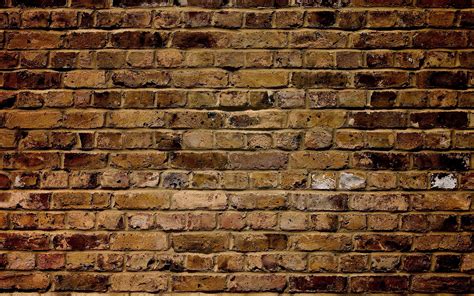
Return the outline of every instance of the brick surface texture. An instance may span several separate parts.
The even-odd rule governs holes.
[[[0,0],[0,292],[56,295],[87,294],[141,295],[148,293],[167,295],[238,294],[242,295],[339,294],[474,294],[474,111],[474,6],[472,0]]]

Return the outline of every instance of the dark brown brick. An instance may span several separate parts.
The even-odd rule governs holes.
[[[289,288],[291,292],[343,292],[347,291],[347,278],[340,276],[326,276],[313,275],[309,276],[291,276],[289,279]]]
[[[83,273],[77,273],[73,274],[60,274],[54,276],[54,291],[88,291],[103,292],[107,290],[109,279],[108,275],[91,274]]]
[[[407,251],[411,249],[412,241],[409,235],[397,234],[392,235],[390,234],[363,234],[361,235],[357,235],[354,237],[355,245],[356,250],[365,251]]]
[[[408,290],[409,286],[409,276],[355,276],[350,279],[351,292],[361,293],[374,292],[404,292]]]
[[[12,5],[15,6],[36,7],[36,8],[57,7],[62,7],[66,6],[67,1],[65,0],[12,0]]]
[[[172,3],[168,0],[113,0],[113,6],[122,7],[156,7],[165,6],[170,4]]]
[[[470,155],[465,153],[420,153],[413,155],[413,161],[414,167],[418,169],[443,170],[448,170],[461,171],[469,169],[470,159]]]
[[[415,275],[412,280],[412,288],[413,292],[418,292],[433,293],[437,292],[450,293],[465,293],[470,291],[470,284],[471,280],[470,277],[464,276],[449,276],[423,275]]]
[[[77,251],[90,250],[102,250],[108,248],[109,240],[109,236],[106,234],[60,234],[53,237],[52,242],[55,248],[61,250],[73,250]]]
[[[20,71],[18,72],[11,72],[4,74],[4,87],[8,89],[44,89],[59,88],[61,81],[61,73],[55,72],[40,72]]]
[[[398,153],[376,152],[358,152],[353,154],[353,165],[355,168],[370,169],[374,169],[405,170],[409,169],[410,163],[410,158],[408,154],[404,153]]]
[[[425,71],[421,72],[418,72],[416,78],[418,86],[422,88],[440,88],[459,89],[463,89],[467,88],[468,80],[467,72],[459,71]]]
[[[433,8],[452,8],[450,7],[457,8],[468,8],[472,7],[472,2],[468,0],[450,1],[452,0],[417,0],[416,5],[420,7]]]
[[[372,129],[379,128],[403,128],[407,126],[407,115],[405,112],[393,111],[358,111],[349,113],[348,118],[348,126],[358,128]]]
[[[408,72],[403,72],[385,71],[383,72],[363,73],[359,73],[355,74],[355,85],[359,87],[366,88],[392,88],[405,87],[410,85],[410,78]]]
[[[200,153],[186,152],[177,152],[172,154],[170,158],[172,167],[184,169],[225,169],[227,166],[227,155],[223,153],[216,152],[208,153],[204,152]]]
[[[159,32],[138,31],[125,31],[112,34],[111,39],[112,45],[116,48],[121,48],[125,49],[132,48],[160,48],[164,46],[164,42],[162,37]]]
[[[316,11],[314,12],[308,12],[307,14],[307,18],[308,26],[311,27],[330,27],[335,25],[336,19],[336,13],[332,11]]]
[[[107,0],[72,0],[71,5],[71,7],[84,8],[92,8],[90,9],[97,8],[107,8],[108,2]]]
[[[50,248],[49,243],[50,239],[48,235],[44,234],[38,234],[8,233],[0,233],[0,249],[5,250],[28,251],[49,250]]]
[[[415,112],[410,114],[410,118],[411,124],[415,127],[424,129],[435,128],[457,128],[461,129],[467,127],[469,123],[469,114],[466,112],[454,112]]]
[[[420,254],[422,255],[416,254],[414,255],[407,255],[403,257],[402,264],[402,270],[409,272],[424,272],[429,270],[431,266],[431,257],[428,255]]]
[[[425,48],[450,48],[463,47],[467,46],[468,42],[468,36],[466,32],[460,31],[443,31],[439,30],[435,31],[427,31],[416,33],[413,38],[413,43],[414,47]]]

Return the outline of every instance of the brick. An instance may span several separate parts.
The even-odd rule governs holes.
[[[105,154],[100,154],[78,153],[69,153],[64,155],[64,167],[74,169],[97,169],[106,167],[107,155]]]
[[[71,7],[90,8],[106,8],[107,6],[107,1],[101,0],[97,1],[87,0],[73,0],[71,3]]]
[[[457,251],[468,251],[472,249],[472,245],[469,235],[457,234],[442,235],[438,234],[425,234],[427,235],[418,236],[414,238],[413,243],[413,250],[420,251],[436,250]]]
[[[420,153],[413,156],[414,167],[420,169],[443,169],[450,170],[458,171],[468,170],[470,161],[468,154],[456,153],[434,154],[436,153]]]
[[[169,207],[170,199],[170,194],[167,192],[141,192],[143,193],[137,192],[139,193],[117,193],[115,196],[115,207],[119,209],[164,209]]]
[[[443,47],[447,48],[454,47],[463,47],[467,45],[467,35],[462,31],[444,31],[441,30],[437,31],[429,31],[417,33],[413,36],[413,44],[415,47],[432,48],[436,48]]]
[[[115,168],[124,169],[158,169],[166,167],[167,158],[167,154],[162,152],[151,152],[146,154],[130,153],[114,153],[109,156],[110,160],[110,166]]]
[[[230,291],[235,292],[249,292],[253,291],[257,292],[266,291],[283,291],[286,285],[286,278],[281,275],[235,275],[230,277],[229,282],[229,287]]]
[[[35,89],[50,89],[59,88],[61,81],[61,74],[57,72],[40,72],[20,71],[18,72],[10,72],[3,75],[4,82],[3,82],[5,89],[24,89],[28,88]]]
[[[212,209],[210,210],[225,209],[227,206],[227,196],[222,193],[208,193],[204,192],[194,193],[184,191],[182,192],[173,194],[171,198],[171,207],[175,209]]]
[[[175,168],[186,169],[198,169],[196,168],[205,169],[222,169],[226,168],[228,162],[226,154],[217,152],[204,152],[200,153],[190,152],[178,152],[174,153],[170,156],[171,166]]]
[[[111,291],[136,291],[157,292],[166,290],[167,286],[167,277],[160,274],[152,273],[119,273],[111,276],[110,279]]]
[[[313,11],[315,12],[310,12],[306,14],[307,21],[309,27],[331,27],[335,25],[336,19],[336,13],[332,11]]]
[[[294,250],[305,251],[345,251],[350,250],[352,246],[351,237],[347,235],[343,234],[301,234],[297,235],[293,235],[290,239],[290,244]]]
[[[285,71],[272,71],[267,72],[247,70],[242,70],[235,73],[233,73],[230,79],[230,83],[236,87],[256,88],[267,87],[269,88],[286,86],[288,83],[288,73]]]
[[[223,48],[232,41],[232,35],[222,32],[212,32],[190,31],[178,31],[173,34],[172,39],[172,46],[180,49],[199,48]]]
[[[338,211],[347,210],[348,196],[344,194],[297,194],[295,193],[290,195],[289,200],[290,206],[299,210],[305,210],[328,211]]]
[[[7,38],[6,49],[34,49],[36,50],[41,49],[56,49],[61,47],[63,43],[63,37],[61,33],[55,32],[41,32],[41,33],[33,31],[18,31],[14,32],[7,33]]]
[[[123,48],[127,49],[132,48],[158,48],[163,47],[163,41],[162,37],[159,32],[137,31],[125,31],[121,32],[115,33],[111,35],[111,42],[115,48]]]
[[[407,194],[352,194],[349,200],[349,207],[352,209],[362,211],[407,211],[409,208],[410,196]]]
[[[289,38],[289,46],[292,48],[319,48],[323,49],[328,48],[344,48],[348,42],[348,34],[343,32],[329,32],[322,31],[315,34],[309,30],[299,31],[290,33]]]
[[[378,128],[389,128],[406,127],[407,123],[407,114],[403,112],[387,111],[382,111],[364,112],[361,111],[357,112],[351,112],[348,116],[348,126],[352,127],[361,128],[371,129]]]
[[[247,252],[251,251],[274,250],[282,250],[286,249],[288,241],[288,237],[283,234],[268,233],[264,234],[250,234],[234,235],[234,244],[233,249],[239,251]]]
[[[66,37],[67,47],[77,49],[98,49],[103,48],[107,45],[108,33],[106,32],[70,32]]]
[[[413,208],[419,210],[468,210],[470,202],[470,196],[460,193],[451,195],[449,200],[445,198],[445,196],[441,194],[432,193],[430,194],[414,195],[411,202]]]
[[[109,280],[109,277],[105,275],[98,275],[90,274],[81,273],[77,274],[63,274],[55,275],[54,278],[55,291],[100,291],[106,291]]]
[[[171,239],[173,248],[176,252],[184,252],[207,253],[220,252],[225,251],[229,249],[229,238],[227,234],[207,233],[196,234],[192,233],[187,234],[183,233],[181,234],[173,234]]]
[[[451,293],[460,293],[467,292],[469,288],[470,278],[461,276],[449,277],[444,276],[422,275],[416,275],[412,280],[412,290],[416,292],[437,292],[441,291]]]
[[[68,72],[64,77],[64,85],[69,88],[84,88],[101,87],[105,87],[106,82],[105,71],[91,70],[93,71],[78,71]]]
[[[409,287],[409,277],[405,276],[358,276],[356,277],[351,277],[350,280],[351,291],[356,293],[365,292],[401,292],[406,291]]]
[[[395,88],[409,86],[410,84],[410,79],[408,73],[406,72],[385,71],[383,72],[359,73],[355,74],[355,84],[357,87],[368,88]]]
[[[66,233],[64,234],[59,234],[53,237],[52,241],[55,248],[59,250],[74,250],[78,251],[85,250],[101,250],[108,249],[109,245],[109,236],[106,234],[80,234]]]
[[[410,164],[409,155],[404,153],[395,153],[373,152],[358,152],[353,154],[353,165],[355,168],[368,169],[373,169],[377,170],[379,169],[402,170],[407,170]]]
[[[330,152],[296,152],[291,154],[289,162],[289,166],[292,168],[299,169],[307,168],[308,169],[336,169],[345,168],[348,163],[348,154],[341,152],[332,151]]]
[[[353,37],[353,43],[355,48],[366,49],[371,49],[386,48],[395,49],[409,46],[410,35],[404,32],[388,32],[370,31],[372,32],[355,33]]]
[[[66,5],[66,0],[45,0],[39,1],[19,0],[13,0],[12,3],[14,6],[35,7],[39,8],[54,7],[61,7]]]
[[[343,88],[348,86],[350,82],[350,78],[347,73],[327,72],[296,72],[292,74],[291,82],[294,86],[298,88],[319,87],[328,86],[332,88]]]
[[[427,71],[417,73],[416,79],[418,87],[429,88],[438,88],[461,89],[465,89],[467,86],[468,80],[466,72],[458,71]]]
[[[262,170],[275,169],[285,168],[288,163],[288,157],[286,153],[270,152],[258,152],[256,153],[233,153],[229,154],[229,167],[233,169],[258,169]]]
[[[140,250],[157,251],[164,250],[168,248],[168,241],[167,237],[164,233],[160,232],[145,232],[141,233],[137,232],[122,232],[118,233],[114,233],[110,238],[110,250],[128,250],[135,251]]]
[[[113,6],[122,7],[155,7],[166,6],[169,2],[170,1],[164,0],[113,0]]]
[[[0,289],[2,290],[31,291],[45,291],[49,287],[51,280],[49,276],[43,273],[21,273],[9,272],[4,274],[0,277],[1,281]]]
[[[174,276],[172,280],[173,282],[172,287],[173,291],[193,291],[191,292],[200,291],[221,291],[225,290],[226,286],[226,276],[218,276],[184,275],[182,276]]]
[[[3,167],[7,169],[25,169],[29,170],[42,169],[51,168],[49,169],[59,168],[59,163],[60,161],[59,154],[55,153],[46,153],[31,153],[17,154],[19,153],[12,154],[8,154],[4,155],[3,160]]]
[[[19,251],[36,250],[49,250],[49,246],[50,236],[43,234],[33,234],[27,235],[19,233],[6,233],[2,232],[0,235],[1,239],[0,248],[4,250],[15,250]]]
[[[402,270],[404,270],[412,272],[417,272],[426,271],[430,269],[431,261],[431,259],[429,255],[408,255],[403,257],[402,264]]]

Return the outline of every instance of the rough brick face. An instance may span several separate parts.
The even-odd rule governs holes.
[[[220,295],[413,294],[474,294],[474,155],[474,7],[471,0],[0,0],[0,292],[18,295],[140,295],[150,293],[169,295]]]

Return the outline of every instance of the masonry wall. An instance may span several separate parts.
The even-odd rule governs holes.
[[[117,0],[0,0],[0,290],[6,292],[115,292],[119,293],[146,292],[189,295],[193,292],[236,293],[416,293],[474,293],[473,189],[474,103],[474,10],[471,0],[298,0],[298,4],[284,0]]]

